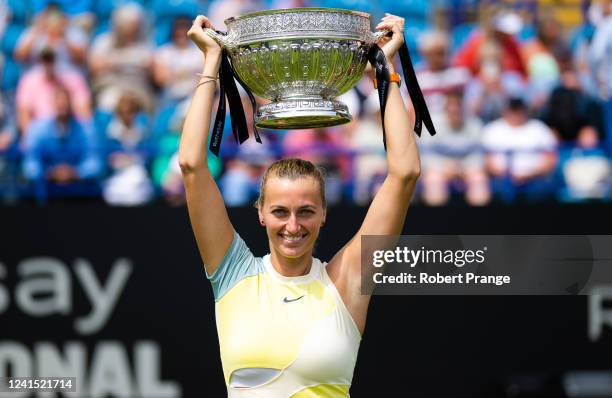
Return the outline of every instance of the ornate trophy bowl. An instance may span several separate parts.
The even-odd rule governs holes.
[[[255,120],[257,127],[272,129],[294,129],[333,126],[349,122],[351,118],[347,106],[334,98],[351,89],[361,78],[366,65],[368,49],[387,32],[370,32],[370,14],[339,9],[319,8],[298,8],[273,10],[251,13],[225,20],[228,30],[226,36],[207,28],[206,33],[212,37],[228,52],[234,69],[239,78],[257,95],[273,101],[258,108]]]

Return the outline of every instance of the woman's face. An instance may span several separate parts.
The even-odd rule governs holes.
[[[259,219],[264,223],[272,250],[286,258],[298,258],[306,255],[310,256],[321,227],[325,220],[325,211],[322,201],[319,184],[315,178],[307,177],[295,179],[273,177],[267,180],[265,188],[265,197],[263,205],[259,212]]]

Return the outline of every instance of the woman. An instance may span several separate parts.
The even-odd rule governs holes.
[[[141,6],[135,3],[128,3],[114,10],[112,17],[112,29],[96,38],[92,45],[89,57],[89,68],[91,72],[93,89],[95,93],[97,106],[100,110],[110,112],[114,110],[123,91],[127,86],[136,95],[146,111],[150,111],[153,107],[154,94],[152,88],[150,78],[153,56],[152,47],[143,32],[143,26],[145,22],[145,11]]]
[[[34,24],[22,33],[14,51],[14,56],[16,60],[32,65],[39,57],[42,52],[52,50],[56,57],[56,63],[61,67],[73,67],[84,73],[80,67],[85,63],[87,52],[87,33],[70,22],[68,18],[58,5],[50,2],[44,10],[34,18]]]
[[[108,176],[103,185],[103,196],[106,202],[113,205],[126,206],[132,206],[144,204],[152,199],[154,192],[153,185],[147,173],[147,165],[150,159],[151,138],[149,132],[149,122],[147,116],[141,110],[141,105],[137,96],[126,90],[119,99],[114,114],[104,115],[100,112],[100,119],[107,118],[106,125],[101,125],[104,121],[99,126],[104,144],[105,157],[108,168]]]
[[[323,176],[312,163],[296,159],[278,161],[270,167],[263,178],[257,206],[260,224],[266,228],[271,254],[261,258],[254,257],[230,224],[221,195],[207,167],[206,148],[212,105],[215,91],[214,78],[219,71],[221,48],[202,31],[213,26],[205,16],[198,16],[187,34],[205,54],[203,78],[197,87],[185,121],[179,152],[179,163],[183,174],[190,218],[208,278],[212,282],[216,305],[216,316],[224,375],[230,397],[347,397],[351,381],[370,297],[361,294],[360,245],[362,235],[389,235],[400,234],[419,173],[419,159],[414,136],[409,131],[415,120],[414,115],[406,110],[397,84],[391,84],[386,111],[388,174],[375,198],[359,231],[334,257],[327,265],[312,257],[313,247],[326,217]],[[376,28],[392,30],[392,37],[385,40],[383,48],[391,67],[394,56],[403,43],[404,19],[388,14]]]
[[[171,38],[170,42],[162,46],[156,51],[153,62],[153,77],[156,83],[162,90],[161,98],[163,104],[168,104],[177,103],[192,94],[192,88],[198,79],[196,74],[202,69],[200,51],[189,40],[185,33],[191,23],[190,19],[186,17],[179,17],[173,22]]]

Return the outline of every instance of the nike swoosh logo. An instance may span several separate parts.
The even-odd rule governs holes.
[[[294,299],[288,299],[286,296],[283,300],[284,303],[289,303],[294,302],[298,300],[299,300],[305,296],[303,295],[299,297]]]

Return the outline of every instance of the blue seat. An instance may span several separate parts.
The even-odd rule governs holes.
[[[32,11],[36,14],[42,11],[50,4],[55,4],[59,6],[66,14],[71,15],[76,15],[91,11],[93,4],[93,0],[30,0],[32,7]]]
[[[403,0],[399,1],[395,0],[381,0],[381,8],[386,12],[403,17],[407,20],[407,27],[411,24],[413,20],[426,20],[432,11],[432,2],[427,0]]]
[[[421,62],[421,55],[418,46],[419,39],[422,34],[432,29],[431,25],[427,21],[423,20],[415,20],[406,25],[404,34],[406,43],[412,60],[415,65]]]
[[[16,88],[20,77],[22,73],[22,66],[11,58],[6,57],[2,70],[2,79],[1,86],[3,91],[14,91]]]
[[[532,25],[525,25],[517,35],[517,39],[522,43],[527,42],[535,38],[536,36],[536,28]]]
[[[103,111],[96,109],[94,113],[94,123],[96,134],[96,138],[100,141],[104,136],[105,132],[113,116],[111,112]]]
[[[174,19],[182,16],[192,19],[200,13],[204,12],[205,5],[201,1],[195,0],[173,0],[169,1],[163,0],[153,0],[151,7],[152,11],[155,16],[155,31],[154,35],[155,43],[159,45],[166,43],[171,39],[171,32]]]
[[[33,13],[32,5],[30,0],[7,0],[7,5],[10,10],[11,14],[11,22],[16,23],[22,24],[26,24]]]
[[[450,47],[451,52],[454,52],[461,47],[472,33],[477,29],[477,25],[473,23],[465,23],[460,25],[459,25],[452,29],[451,34],[451,49]]]
[[[143,6],[145,5],[142,0],[95,0],[92,6],[92,10],[96,16],[99,22],[102,21],[110,22],[113,11],[121,6],[126,4],[135,3]]]
[[[110,20],[106,19],[107,20],[97,20],[97,21],[94,28],[92,38],[92,42],[100,35],[105,33],[109,31],[111,25]]]
[[[114,10],[126,4],[135,3],[141,5],[146,10],[146,4],[141,0],[93,0],[92,10],[96,17],[96,24],[94,28],[93,37],[94,39],[101,34],[106,32],[111,28],[112,20],[112,14]]]
[[[10,23],[6,28],[5,32],[1,39],[1,51],[8,56],[12,56],[12,55],[22,33],[25,29],[25,25],[18,23]]]
[[[170,127],[170,123],[177,109],[177,104],[172,103],[164,106],[159,109],[153,121],[152,126],[152,136],[156,139],[163,136],[169,131]]]
[[[154,37],[155,45],[159,47],[160,46],[170,41],[172,32],[172,24],[166,21],[161,22],[156,22],[154,30]]]
[[[157,20],[162,19],[169,19],[171,20],[178,16],[189,16],[193,18],[204,9],[205,5],[203,2],[196,0],[152,0],[151,9],[155,15]]]
[[[337,8],[346,9],[365,12],[375,15],[379,15],[381,12],[376,3],[366,0],[321,0],[321,7]]]
[[[589,23],[584,23],[577,27],[570,33],[569,40],[571,51],[575,52],[580,44],[587,42],[586,43],[590,42],[594,35],[595,30],[595,26]]]

